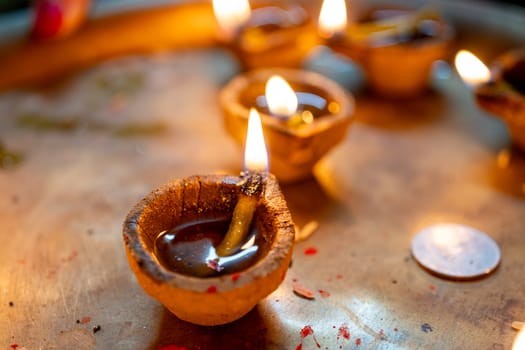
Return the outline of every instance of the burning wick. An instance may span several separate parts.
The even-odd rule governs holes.
[[[285,79],[278,75],[272,75],[267,82],[265,89],[265,93],[267,100],[269,110],[271,114],[280,117],[287,119],[291,117],[296,113],[298,105],[298,99],[294,91]]]
[[[253,107],[250,111],[246,141],[245,156],[245,170],[243,174],[244,181],[241,185],[241,192],[237,203],[234,209],[232,219],[228,231],[223,240],[216,248],[216,252],[219,257],[229,256],[241,249],[240,245],[249,233],[252,220],[260,197],[264,190],[264,180],[266,176],[268,165],[267,153],[262,128],[260,117],[257,111]]]
[[[221,29],[224,38],[231,41],[236,35],[239,30],[250,18],[251,10],[248,0],[213,0],[213,8],[216,19]]]
[[[345,0],[326,0],[323,1],[318,21],[318,29],[320,36],[327,39],[332,37],[337,34],[344,31],[347,25],[347,12]]]
[[[466,50],[460,50],[455,57],[455,67],[463,81],[469,86],[474,87],[490,81],[491,77],[490,71],[484,63],[472,53]]]

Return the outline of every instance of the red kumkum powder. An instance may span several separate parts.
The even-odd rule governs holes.
[[[314,247],[310,247],[306,249],[305,248],[304,254],[307,255],[313,255],[317,254],[318,250]]]

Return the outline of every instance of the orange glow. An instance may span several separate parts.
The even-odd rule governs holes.
[[[264,138],[260,116],[256,110],[252,108],[250,111],[248,123],[244,160],[246,171],[259,171],[268,172],[268,156],[265,143]]]
[[[463,80],[467,84],[471,86],[476,86],[489,81],[491,77],[490,72],[486,65],[473,54],[466,50],[461,50],[456,54],[455,61],[455,65],[456,69]]]
[[[223,34],[226,39],[232,39],[235,35],[236,31],[245,23],[248,21],[251,13],[251,9],[248,0],[213,0],[213,8],[216,19],[221,29]]]
[[[525,350],[525,328],[522,328],[520,332],[518,334],[513,344],[512,350]]]
[[[330,38],[335,34],[344,30],[347,25],[347,13],[345,0],[324,0],[322,5],[318,22],[318,27],[319,33],[322,37],[326,38]]]
[[[277,75],[273,75],[267,82],[265,91],[268,107],[272,115],[289,118],[296,113],[298,105],[298,99],[294,91],[285,79]]]

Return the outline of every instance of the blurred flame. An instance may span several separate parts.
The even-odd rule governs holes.
[[[461,50],[456,54],[455,61],[455,65],[456,69],[463,80],[467,84],[471,86],[475,86],[489,81],[491,77],[490,72],[486,65],[473,54],[466,50]]]
[[[244,160],[246,171],[260,171],[267,172],[268,168],[268,156],[264,139],[261,121],[259,113],[253,108],[252,108],[249,115],[248,126],[246,141]]]
[[[224,35],[228,39],[232,39],[239,27],[248,21],[251,13],[251,9],[248,0],[213,0],[213,8],[216,19]]]
[[[269,110],[272,115],[284,117],[290,117],[296,113],[298,105],[298,100],[297,96],[289,84],[280,76],[274,75],[267,81],[265,93]]]
[[[347,13],[345,0],[324,0],[321,9],[318,22],[318,27],[319,33],[322,37],[326,38],[330,38],[336,33],[340,32],[344,30],[347,24]]]
[[[525,328],[522,328],[519,332],[513,344],[512,350],[525,350]]]

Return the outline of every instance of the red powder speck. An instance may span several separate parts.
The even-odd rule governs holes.
[[[340,280],[344,277],[340,274],[337,274],[336,277],[337,280]]]
[[[91,320],[91,318],[89,317],[83,317],[81,321],[83,323],[81,324],[86,324],[90,322]]]
[[[209,287],[208,288],[206,291],[206,293],[208,293],[212,294],[217,292],[217,287],[213,285]]]
[[[235,273],[231,276],[231,280],[234,282],[235,282],[239,279],[240,275],[239,273]]]
[[[296,350],[302,350],[302,343],[301,343],[297,345]]]
[[[16,344],[12,344],[9,346],[13,349],[17,349],[18,345],[19,344],[14,343]]]
[[[310,247],[306,249],[305,248],[304,254],[307,255],[313,255],[317,254],[318,250],[314,247]]]
[[[187,350],[187,348],[178,346],[176,345],[165,345],[167,346],[162,346],[157,349],[158,350]]]
[[[317,348],[321,348],[321,346],[319,342],[317,340],[314,334],[314,330],[313,329],[310,325],[307,325],[303,327],[300,332],[301,338],[305,339],[304,338],[310,335],[312,335],[314,341],[317,347]],[[301,345],[302,347],[302,342]]]
[[[358,338],[356,340],[356,346],[360,346],[361,344],[361,340],[362,339]]]
[[[314,334],[314,332],[311,326],[309,325],[307,325],[302,328],[300,332],[301,337],[304,338],[310,335]]]
[[[437,287],[434,285],[431,284],[428,286],[431,291],[435,291]]]
[[[322,297],[326,298],[330,296],[330,293],[328,291],[324,290],[320,290],[318,291]]]
[[[347,325],[345,324],[344,324],[340,326],[338,330],[338,338],[341,337],[348,340],[350,339],[350,333]]]

